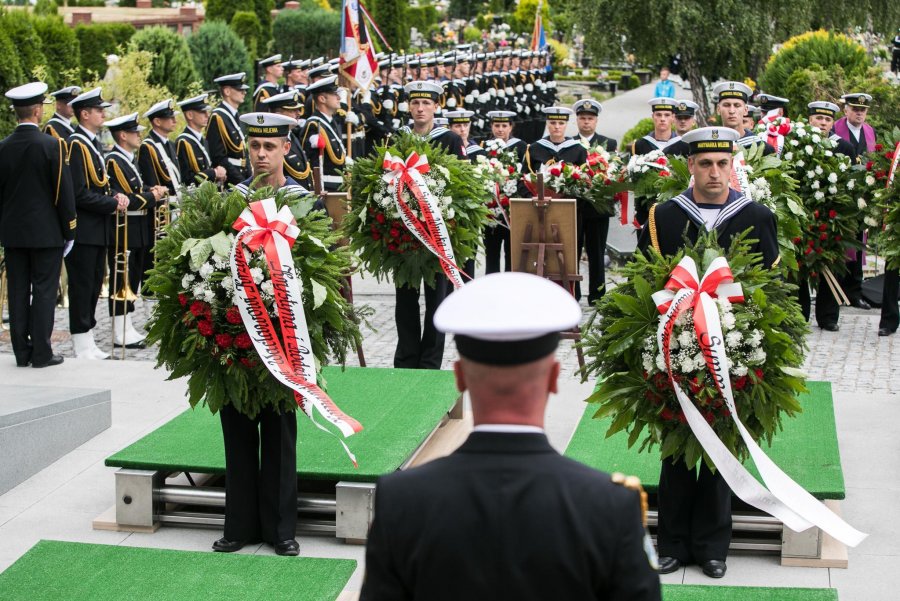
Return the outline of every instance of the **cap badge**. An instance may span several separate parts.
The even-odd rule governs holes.
[[[714,139],[718,139],[719,137],[719,133],[718,129],[714,129],[711,133],[711,137]]]
[[[678,106],[679,110],[681,110],[683,111],[687,109],[687,105],[684,103],[680,103]]]
[[[265,121],[265,117],[264,116],[260,114],[261,115],[257,115],[256,119],[258,124],[261,125],[263,125]]]

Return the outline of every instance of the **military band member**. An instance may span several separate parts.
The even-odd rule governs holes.
[[[872,96],[864,93],[852,93],[843,95],[841,99],[844,105],[844,115],[834,123],[834,132],[840,137],[848,141],[853,148],[857,158],[875,150],[876,132],[866,121],[867,115],[872,102]],[[862,298],[862,288],[864,255],[862,251],[849,250],[847,265],[848,271],[841,279],[840,283],[852,306],[860,309],[867,310],[872,308],[868,302]],[[866,241],[866,232],[858,232],[858,239],[863,245]]]
[[[116,301],[111,297],[126,283],[122,260],[116,256],[117,235],[120,252],[127,249],[127,284],[134,293],[140,292],[148,254],[154,244],[153,227],[154,211],[158,203],[168,195],[168,188],[164,185],[146,186],[137,168],[135,153],[141,145],[141,133],[145,128],[138,123],[138,113],[133,113],[104,123],[113,137],[114,146],[106,156],[106,166],[112,192],[127,195],[129,202],[127,213],[127,248],[125,244],[124,232],[112,231],[113,238],[109,241],[107,260],[110,288],[109,313],[112,317],[114,346],[133,349],[145,348],[144,335],[137,331],[131,318],[135,308],[133,301]]]
[[[651,246],[665,256],[673,256],[682,249],[685,237],[694,242],[702,232],[716,232],[718,243],[726,250],[735,236],[750,229],[749,238],[757,240],[750,252],[762,254],[762,265],[769,269],[779,258],[775,217],[771,210],[730,189],[728,185],[732,170],[732,155],[739,133],[728,127],[707,127],[688,132],[683,139],[689,146],[688,167],[694,179],[694,186],[672,199],[652,207],[639,239],[638,248],[645,253]],[[696,466],[687,467],[682,459],[676,460],[663,459],[658,492],[659,516],[658,536],[659,570],[663,574],[677,571],[683,564],[696,563],[710,578],[722,578],[726,571],[726,560],[731,538],[731,490],[719,471],[714,473],[701,460],[698,474]]]
[[[313,190],[312,168],[307,159],[302,146],[301,133],[299,125],[291,130],[288,136],[291,146],[289,150],[284,157],[284,174],[301,185],[308,190]],[[296,91],[289,91],[269,97],[263,101],[267,111],[272,113],[286,116],[296,120],[303,107],[300,100],[300,94]]]
[[[251,174],[246,158],[246,152],[243,133],[238,122],[238,109],[245,98],[248,88],[245,82],[246,76],[244,72],[219,77],[214,80],[219,86],[222,101],[211,113],[206,131],[206,136],[213,166],[222,166],[226,171],[226,183],[233,185],[245,180]]]
[[[180,172],[181,182],[186,185],[197,184],[209,180],[219,184],[224,184],[227,175],[224,166],[213,166],[207,140],[202,133],[208,124],[210,107],[207,103],[208,93],[204,94],[179,102],[178,106],[183,113],[186,123],[186,127],[176,140],[176,153]]]
[[[114,212],[127,210],[130,201],[125,194],[111,192],[99,133],[105,120],[104,109],[111,106],[101,98],[101,87],[83,93],[69,102],[79,124],[67,141],[69,166],[74,192],[78,223],[73,250],[66,256],[65,263],[68,276],[69,323],[76,357],[91,359],[106,359],[110,355],[97,347],[92,330],[96,325],[96,308],[103,282],[108,242],[112,236]]]
[[[315,81],[307,89],[307,98],[313,102],[314,110],[308,118],[301,138],[302,148],[310,164],[314,167],[319,166],[322,170],[322,183],[325,190],[330,192],[339,190],[343,180],[340,174],[345,165],[347,157],[346,149],[340,135],[340,126],[334,115],[341,105],[336,82],[338,76],[329,76]]]
[[[77,86],[69,86],[50,93],[55,101],[55,111],[52,117],[48,120],[43,129],[44,133],[48,134],[58,139],[66,140],[74,131],[72,120],[74,113],[68,103],[81,93],[81,88]]]
[[[254,111],[258,112],[265,110],[261,103],[264,99],[280,92],[281,88],[279,81],[283,74],[284,68],[281,63],[282,58],[281,54],[276,54],[260,60],[257,63],[258,74],[260,75],[260,81],[255,90],[253,96]]]
[[[33,82],[10,90],[5,95],[11,101],[18,125],[12,133],[0,142],[0,243],[3,247],[8,283],[10,338],[17,366],[41,368],[61,364],[64,357],[53,353],[51,341],[62,258],[71,250],[77,225],[75,203],[69,171],[65,167],[66,144],[63,139],[52,139],[39,131],[48,86],[41,82]]]
[[[588,262],[588,275],[589,287],[588,300],[591,304],[602,297],[605,291],[605,255],[611,214],[598,212],[590,202],[579,199],[578,206],[579,216],[577,240],[577,256],[581,258],[582,248],[586,251]],[[597,120],[602,108],[600,103],[590,98],[576,102],[573,106],[577,121],[579,132],[578,140],[587,150],[599,146],[610,152],[615,152],[617,147],[616,141],[596,133]]]
[[[266,406],[252,419],[228,402],[219,410],[225,451],[226,489],[225,519],[223,536],[212,544],[213,551],[228,553],[239,551],[246,545],[262,541],[272,546],[276,554],[284,556],[299,555],[299,545],[295,538],[297,519],[297,468],[296,464],[297,418],[295,413]],[[247,126],[247,135],[252,174],[247,180],[237,185],[236,189],[248,195],[255,179],[258,187],[270,187],[275,190],[296,187],[304,191],[283,172],[284,155],[290,150],[289,131],[298,125],[296,121],[286,116],[267,113],[249,113],[240,118]]]
[[[753,130],[761,117],[761,109],[755,105],[749,104],[747,106],[747,114],[743,118],[743,128],[746,130]]]
[[[726,81],[718,84],[713,88],[713,92],[717,99],[716,109],[723,126],[733,129],[739,134],[738,146],[745,148],[758,144],[764,144],[763,154],[767,155],[775,153],[775,148],[757,135],[753,130],[744,128],[744,118],[748,112],[747,107],[752,91],[750,87],[740,82]]]
[[[138,154],[138,165],[141,177],[148,186],[165,186],[169,191],[169,195],[176,196],[181,189],[181,178],[175,146],[169,139],[176,126],[176,117],[175,104],[172,99],[166,99],[155,104],[142,116],[150,122],[151,130],[142,142]]]
[[[700,106],[689,100],[678,100],[674,113],[675,134],[680,137],[692,130],[696,127],[696,112]]]

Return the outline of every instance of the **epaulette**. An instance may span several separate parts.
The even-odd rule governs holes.
[[[611,481],[615,484],[620,485],[628,489],[638,492],[640,500],[642,524],[646,528],[647,524],[648,502],[648,496],[641,483],[640,479],[636,476],[627,476],[621,472],[616,472],[611,475]]]

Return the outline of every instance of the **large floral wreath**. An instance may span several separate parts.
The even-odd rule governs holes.
[[[518,184],[522,166],[515,152],[508,150],[502,140],[493,139],[485,142],[485,153],[477,155],[474,167],[476,172],[480,174],[491,197],[487,205],[490,212],[490,219],[487,226],[492,228],[499,226],[509,227],[509,210],[510,198],[516,196],[518,189]]]
[[[876,243],[879,254],[884,257],[888,269],[900,269],[900,180],[900,166],[900,128],[895,128],[885,140],[887,147],[881,144],[876,145],[875,152],[869,154],[866,166],[866,183],[871,191],[874,202],[869,206],[876,210],[865,217],[865,224],[871,226],[870,233],[874,233],[870,242]],[[862,209],[867,207],[861,196],[858,200]]]
[[[751,253],[744,234],[734,238],[727,254],[717,247],[713,233],[673,257],[664,257],[651,248],[647,256],[640,253],[622,271],[627,280],[603,297],[593,318],[582,331],[587,362],[581,374],[597,378],[598,387],[588,401],[599,405],[595,418],[612,417],[607,436],[626,429],[630,447],[643,437],[640,451],[659,444],[662,457],[673,457],[693,467],[702,456],[712,468],[711,461],[693,434],[674,392],[664,354],[656,338],[661,316],[658,291],[665,290],[675,269],[686,256],[694,260],[699,275],[724,256],[734,280],[742,287],[742,298],[733,298],[721,292],[714,301],[724,336],[724,344],[735,405],[740,418],[754,440],[770,441],[780,428],[783,414],[791,415],[802,410],[795,396],[804,390],[804,380],[798,371],[804,358],[807,327],[793,298],[797,288],[780,280],[779,271],[763,268],[759,255]],[[700,349],[694,321],[695,311],[690,308],[679,316],[670,337],[672,380],[678,383],[730,452],[738,458],[746,458],[747,450]]]
[[[214,413],[228,404],[252,418],[266,405],[289,411],[298,408],[291,390],[272,376],[259,355],[242,318],[229,259],[237,233],[233,226],[248,206],[248,201],[241,192],[219,193],[215,185],[208,182],[186,192],[181,201],[179,218],[167,229],[167,235],[155,245],[156,265],[146,282],[158,301],[149,322],[148,342],[159,342],[157,365],[170,369],[169,380],[187,376],[190,405],[205,404]],[[277,193],[272,207],[287,208],[296,223],[297,235],[290,252],[295,273],[302,286],[302,306],[316,369],[328,362],[329,354],[339,363],[344,363],[348,351],[361,342],[357,313],[340,292],[351,266],[349,250],[336,246],[339,236],[331,230],[331,223],[323,211],[313,211],[314,197]],[[281,339],[285,338],[275,300],[277,291],[262,248],[248,254],[249,277],[258,288],[263,307]],[[273,195],[269,187],[256,192],[251,200]]]
[[[404,162],[415,155],[418,172],[437,204],[440,215],[433,215],[445,223],[455,266],[461,268],[468,259],[473,259],[482,243],[482,229],[487,224],[490,196],[483,180],[469,163],[461,161],[442,148],[407,132],[394,139],[390,146],[379,146],[369,157],[355,161],[350,177],[350,212],[345,216],[342,226],[350,241],[350,249],[357,254],[364,268],[378,277],[390,276],[397,287],[417,287],[423,279],[427,285],[432,285],[437,274],[446,266],[438,256],[426,247],[403,220],[396,196],[396,179],[385,166],[386,160]],[[401,196],[404,205],[411,210],[410,224],[421,231],[431,230],[418,199],[408,186],[403,185]]]

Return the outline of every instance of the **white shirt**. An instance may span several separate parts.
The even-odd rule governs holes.
[[[480,424],[473,427],[473,432],[509,433],[532,433],[543,434],[544,430],[536,426],[509,424]]]
[[[849,120],[847,123],[848,129],[857,141],[861,139],[861,135],[862,127],[857,127],[849,123]]]
[[[714,208],[710,208],[698,207],[699,212],[703,218],[708,231],[712,231],[714,225],[724,205],[722,207]]]
[[[133,163],[134,159],[133,153],[126,150],[119,145],[117,143],[113,148],[126,157],[129,161]]]

